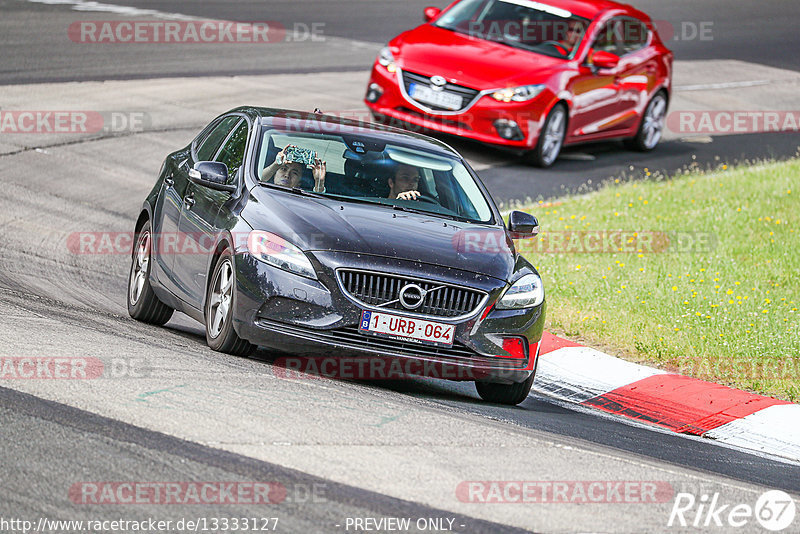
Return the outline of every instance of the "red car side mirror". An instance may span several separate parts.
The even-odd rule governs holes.
[[[429,22],[435,18],[441,13],[441,9],[436,7],[426,7],[424,10],[424,14],[425,22]]]
[[[595,67],[603,69],[613,69],[618,65],[620,58],[615,54],[605,51],[595,51],[591,57],[591,62]]]

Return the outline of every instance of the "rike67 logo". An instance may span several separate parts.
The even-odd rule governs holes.
[[[702,528],[715,527],[727,529],[752,525],[754,519],[764,529],[774,532],[782,531],[792,525],[796,514],[796,504],[790,495],[780,490],[771,490],[762,494],[752,507],[750,504],[724,502],[718,493],[700,495],[699,500],[692,493],[677,493],[667,524],[668,527],[691,527]]]

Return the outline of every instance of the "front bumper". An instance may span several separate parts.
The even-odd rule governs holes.
[[[515,149],[530,149],[536,145],[541,127],[547,111],[554,100],[551,92],[546,90],[528,102],[500,102],[485,94],[478,96],[472,105],[459,112],[437,112],[420,105],[407,95],[400,81],[401,71],[390,72],[380,65],[376,63],[373,69],[367,93],[371,91],[370,87],[379,87],[380,97],[373,101],[365,97],[365,103],[376,116],[375,120],[391,126],[400,126],[412,130],[428,130],[471,139],[480,142]],[[521,139],[506,139],[499,134],[495,124],[500,119],[516,122],[521,133]]]
[[[290,353],[295,356],[317,358],[359,356],[379,358],[393,358],[445,365],[457,370],[454,376],[435,376],[460,380],[483,380],[501,382],[522,382],[534,372],[544,323],[545,305],[525,310],[494,310],[492,305],[508,285],[503,281],[477,274],[434,266],[420,266],[416,262],[351,253],[318,251],[310,254],[320,280],[309,280],[265,264],[245,253],[236,255],[237,289],[233,316],[234,328],[239,336],[255,344]],[[466,286],[485,291],[489,296],[485,306],[466,318],[456,321],[441,317],[428,317],[433,321],[454,324],[456,328],[453,347],[434,347],[396,339],[380,338],[361,334],[358,330],[362,309],[375,309],[358,305],[343,294],[336,277],[337,268],[349,268],[383,272]],[[502,348],[504,337],[523,338],[527,350],[524,358],[516,358]],[[404,315],[396,310],[390,310],[393,314]]]

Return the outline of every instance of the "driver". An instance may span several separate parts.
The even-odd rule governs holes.
[[[416,167],[404,164],[400,164],[395,171],[392,177],[387,180],[390,190],[388,199],[412,200],[417,200],[422,194],[417,190],[420,178],[418,169]]]
[[[275,184],[294,188],[298,187],[302,177],[303,171],[303,164],[297,162],[285,161],[286,151],[289,147],[297,148],[296,145],[288,145],[278,153],[273,163],[263,169],[261,177],[262,182],[271,182]],[[312,167],[312,173],[315,183],[313,191],[319,193],[325,193],[326,162],[316,157],[315,163]]]
[[[584,24],[582,22],[575,20],[568,20],[565,34],[560,35],[557,41],[562,49],[565,56],[570,54],[575,46],[579,43],[585,32]]]

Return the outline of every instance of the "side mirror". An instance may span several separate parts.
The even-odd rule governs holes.
[[[618,65],[620,58],[615,54],[605,51],[595,51],[591,57],[591,62],[594,67],[601,69],[613,69]]]
[[[236,185],[232,184],[227,184],[228,178],[228,171],[227,167],[224,163],[207,161],[196,162],[193,169],[189,170],[188,177],[191,182],[217,191],[236,192]]]
[[[436,7],[426,7],[424,10],[424,18],[426,23],[429,22],[435,18],[441,13],[441,9]]]
[[[519,239],[538,235],[539,231],[539,225],[538,220],[534,215],[519,211],[512,211],[509,216],[509,231],[513,234],[511,238],[517,238]]]

